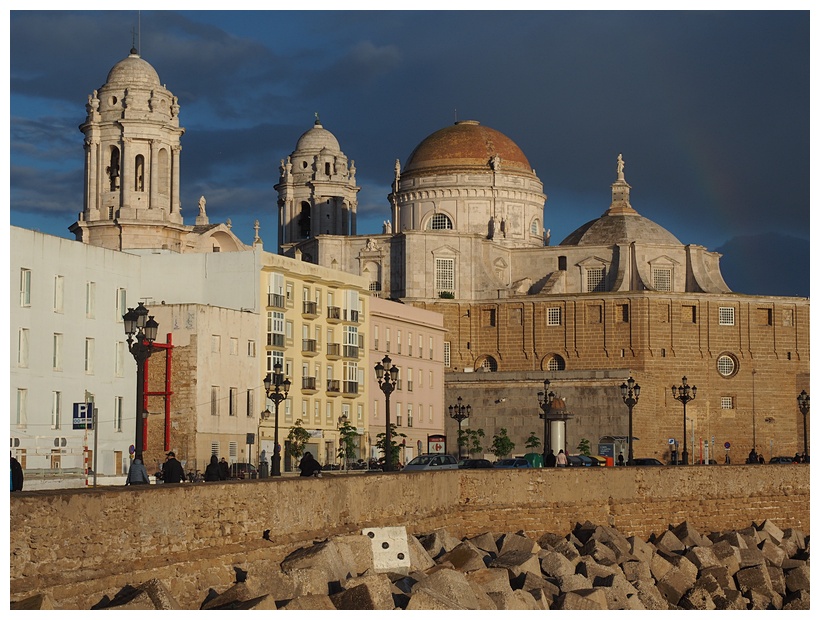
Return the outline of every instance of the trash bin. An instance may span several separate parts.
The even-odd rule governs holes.
[[[539,468],[543,466],[543,458],[541,454],[537,453],[526,453],[523,458],[527,460],[531,468]]]
[[[609,456],[605,457],[605,466],[608,467],[614,467],[614,461],[613,457]]]

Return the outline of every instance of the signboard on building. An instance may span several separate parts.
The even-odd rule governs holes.
[[[428,443],[428,453],[446,453],[446,435],[428,435],[427,439]]]
[[[73,403],[73,430],[93,429],[92,418],[92,404],[83,402],[81,403]]]

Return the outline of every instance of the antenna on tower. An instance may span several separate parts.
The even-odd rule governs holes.
[[[132,49],[135,50],[138,55],[141,53],[141,11],[138,11],[138,22],[136,28],[132,28]]]

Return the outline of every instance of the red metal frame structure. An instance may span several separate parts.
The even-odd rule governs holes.
[[[171,422],[170,418],[171,406],[171,396],[173,395],[171,379],[171,366],[173,354],[172,333],[166,333],[166,343],[162,343],[154,342],[152,346],[156,349],[165,349],[165,372],[164,391],[148,391],[148,365],[150,358],[145,362],[144,371],[144,384],[143,388],[144,400],[142,404],[142,411],[148,411],[148,397],[153,396],[159,396],[164,397],[164,445],[163,450],[168,451],[171,447],[170,437],[171,431]],[[147,423],[143,425],[143,446],[146,450],[148,446],[148,427]]]

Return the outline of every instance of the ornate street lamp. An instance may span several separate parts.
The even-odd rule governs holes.
[[[640,392],[640,387],[630,375],[628,381],[621,384],[620,388],[623,401],[627,405],[629,413],[628,422],[628,456],[627,465],[634,465],[633,442],[633,408],[638,403]]]
[[[266,375],[263,381],[267,398],[274,403],[274,453],[272,459],[272,476],[281,476],[281,449],[278,438],[279,424],[279,406],[282,401],[286,399],[292,382],[286,378],[283,381],[282,365],[278,363],[274,365],[274,373]]]
[[[803,433],[804,445],[803,458],[808,462],[809,453],[808,448],[807,421],[807,415],[809,414],[810,406],[810,396],[803,389],[797,398],[799,409],[803,416]]]
[[[137,308],[129,308],[127,313],[123,316],[124,330],[127,337],[128,347],[136,362],[137,366],[136,409],[136,427],[134,447],[135,455],[142,455],[144,447],[143,441],[145,420],[147,416],[144,405],[144,398],[145,364],[154,351],[152,343],[156,340],[159,325],[149,313],[143,302],[139,302]]]
[[[673,385],[671,389],[673,398],[679,401],[683,404],[683,442],[682,459],[684,465],[688,465],[688,454],[686,442],[686,407],[687,403],[695,399],[697,391],[697,387],[688,385],[686,376],[682,376],[682,386],[677,386]]]
[[[546,467],[547,457],[549,450],[549,418],[553,402],[556,396],[553,392],[549,390],[550,382],[547,378],[544,381],[544,391],[537,394],[539,406],[543,412],[538,416],[544,420],[544,446],[542,466]]]
[[[385,414],[386,424],[384,449],[385,457],[385,462],[384,471],[392,471],[392,437],[390,419],[390,394],[395,390],[397,383],[399,374],[399,370],[392,362],[391,358],[386,355],[381,362],[376,364],[375,369],[376,378],[379,386],[385,396]]]
[[[462,405],[462,398],[460,395],[457,399],[457,405],[449,405],[449,416],[458,423],[458,440],[457,442],[460,460],[462,456],[462,422],[470,417],[471,413],[471,405]]]

